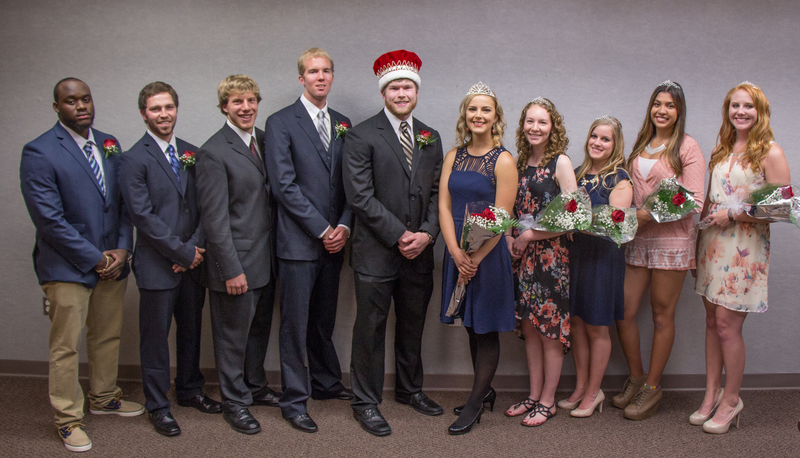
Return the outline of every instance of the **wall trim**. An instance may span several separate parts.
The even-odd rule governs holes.
[[[800,389],[800,374],[794,373],[777,374],[744,374],[743,389]],[[425,389],[433,391],[470,391],[472,384],[472,374],[430,374],[425,376]],[[48,377],[48,361],[0,360],[0,376]],[[662,387],[666,390],[703,390],[705,386],[705,374],[665,374],[662,379]],[[496,375],[492,386],[500,392],[523,392],[528,390],[528,375]],[[140,381],[140,365],[119,365],[118,380],[129,381]],[[613,392],[620,390],[628,376],[622,375],[605,375],[601,388]],[[568,391],[574,389],[576,379],[574,375],[563,375],[559,384],[559,391]],[[215,368],[202,368],[207,383],[216,384],[218,380]],[[280,385],[280,371],[267,371],[268,380],[276,387]],[[385,383],[386,389],[394,389],[394,374],[386,374]],[[79,372],[84,379],[88,373],[88,363],[80,363]],[[349,373],[343,373],[343,383],[349,387]],[[172,367],[172,372],[174,377],[176,368]]]

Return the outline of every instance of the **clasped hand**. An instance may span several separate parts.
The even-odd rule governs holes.
[[[430,241],[429,236],[423,232],[414,233],[406,230],[398,241],[398,246],[399,250],[404,257],[410,260],[414,259],[426,248]]]
[[[108,250],[103,252],[103,258],[95,265],[95,270],[99,275],[102,280],[113,280],[119,277],[127,261],[127,250],[123,249],[115,249],[113,250]]]
[[[202,248],[195,247],[195,256],[192,263],[188,269],[193,269],[203,262],[204,259],[202,255],[206,250]],[[175,273],[185,272],[187,269],[177,264],[173,264],[172,269]]]

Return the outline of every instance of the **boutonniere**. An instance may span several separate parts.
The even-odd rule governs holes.
[[[338,139],[340,137],[344,137],[344,136],[349,130],[351,126],[348,123],[344,122],[339,122],[335,125],[334,130],[335,128],[336,135],[335,139]]]
[[[178,159],[183,165],[183,171],[187,170],[187,166],[188,167],[194,166],[196,161],[195,156],[195,152],[191,151],[185,151]]]
[[[106,158],[110,158],[109,157],[120,153],[121,152],[117,144],[117,141],[113,139],[106,139],[103,143],[103,150]]]
[[[436,142],[438,139],[432,137],[432,132],[425,130],[419,130],[415,138],[418,144],[418,149],[421,150],[423,146]]]

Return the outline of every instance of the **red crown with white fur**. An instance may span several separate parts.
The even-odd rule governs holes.
[[[420,83],[419,70],[421,67],[421,59],[413,52],[405,50],[397,50],[383,54],[374,62],[373,69],[374,73],[379,79],[379,87],[381,92],[389,82],[400,79],[409,79],[415,82],[419,87]]]

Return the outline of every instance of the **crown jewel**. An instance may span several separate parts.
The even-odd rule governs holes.
[[[529,103],[542,105],[547,106],[551,105],[549,101],[546,99],[540,96],[539,96],[535,98]]]
[[[751,82],[749,81],[745,81],[739,84],[741,85],[739,86],[744,85],[750,86],[752,87],[760,90],[760,88]]]
[[[594,121],[600,121],[609,123],[617,125],[619,125],[619,122],[614,118],[608,115],[604,115],[599,117]]]
[[[681,89],[680,85],[668,79],[660,84],[659,83],[659,87],[663,86],[675,88],[673,89]]]
[[[492,90],[482,82],[479,82],[471,87],[467,93],[466,96],[473,95],[486,95],[491,97],[496,98],[496,97]]]

